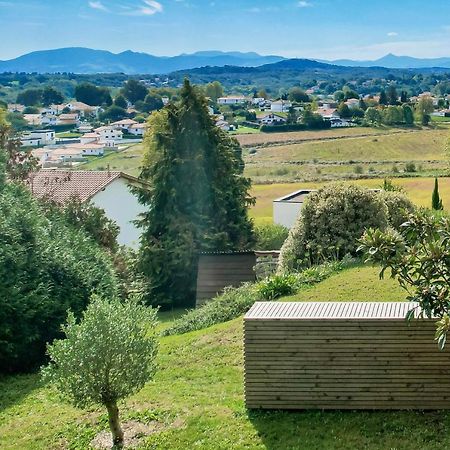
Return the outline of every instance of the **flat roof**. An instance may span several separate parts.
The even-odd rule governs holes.
[[[303,190],[296,191],[287,195],[274,200],[274,202],[282,202],[299,203],[303,203],[306,197],[311,193],[317,191],[317,189],[301,189]]]
[[[366,320],[381,319],[392,319],[401,320],[405,319],[408,311],[419,305],[414,302],[408,302],[403,302],[256,302],[247,313],[244,318],[246,320],[276,320],[280,319],[287,320],[312,320],[335,319],[355,320],[362,319]],[[417,310],[415,316],[419,316]]]

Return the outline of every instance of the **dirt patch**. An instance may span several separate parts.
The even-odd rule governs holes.
[[[146,424],[136,421],[129,421],[122,424],[122,428],[124,432],[124,448],[136,448],[141,445],[144,438],[164,428],[164,424],[156,421]],[[96,449],[111,449],[113,445],[110,431],[101,431],[91,442],[91,446]]]

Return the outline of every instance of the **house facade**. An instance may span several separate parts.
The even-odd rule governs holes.
[[[299,215],[306,198],[310,193],[316,191],[313,189],[303,189],[277,199],[273,201],[273,223],[284,226],[289,229],[294,225]]]
[[[94,205],[104,210],[107,217],[115,222],[120,228],[118,239],[119,244],[134,248],[138,247],[141,230],[133,223],[146,209],[132,192],[130,188],[135,187],[147,188],[146,184],[136,178],[118,171],[75,171],[42,169],[33,176],[28,182],[28,187],[36,198],[48,197],[58,203],[63,204],[73,198],[77,198],[82,202],[90,202]]]

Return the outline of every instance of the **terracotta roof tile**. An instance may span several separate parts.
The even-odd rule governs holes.
[[[118,171],[73,171],[61,170],[43,169],[38,172],[28,181],[28,185],[34,196],[40,198],[48,197],[58,203],[63,203],[74,197],[78,197],[80,201],[85,202],[102,190],[113,181],[121,177],[129,177]]]

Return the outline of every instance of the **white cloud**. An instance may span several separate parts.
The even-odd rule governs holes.
[[[103,4],[101,1],[89,1],[88,3],[90,8],[103,11],[108,11],[108,9]]]
[[[122,13],[125,15],[142,16],[150,16],[159,13],[163,12],[163,8],[162,4],[155,0],[144,0],[140,5],[126,13]]]
[[[311,5],[313,4],[307,1],[301,0],[302,1],[298,1],[297,6],[301,8],[309,7],[313,6]]]
[[[398,33],[393,31],[390,32],[389,33],[388,31],[387,36],[392,37],[398,36]]]

